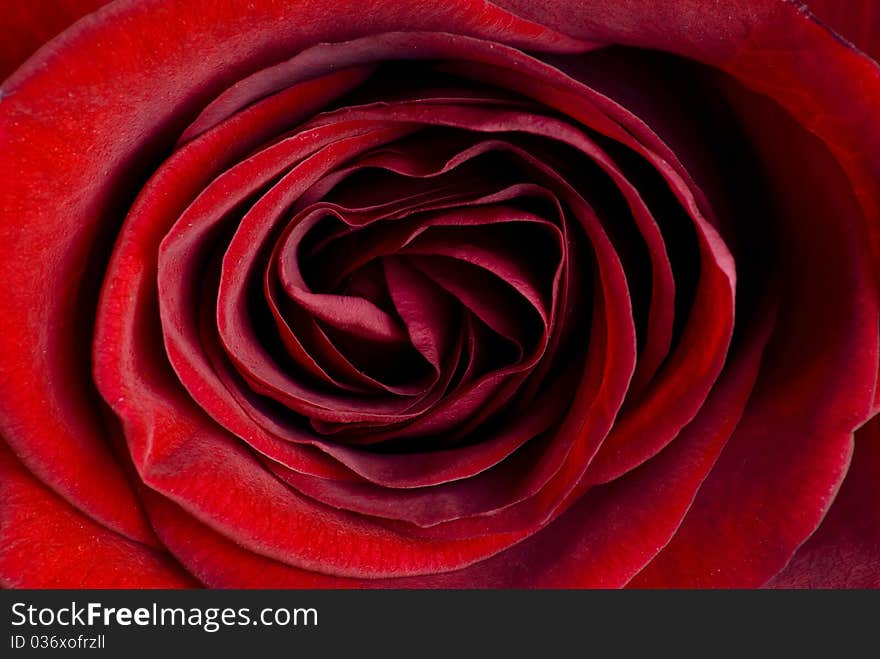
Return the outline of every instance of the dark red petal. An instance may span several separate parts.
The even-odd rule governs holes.
[[[92,521],[39,482],[27,471],[6,446],[0,444],[0,585],[13,588],[184,588],[198,585],[168,554],[128,539]]]
[[[880,56],[880,5],[874,0],[848,0],[844,2],[837,0],[807,0],[807,5],[817,18],[868,55],[876,59]]]
[[[729,0],[721,12],[699,0],[679,0],[673,4],[649,0],[617,0],[610,2],[583,3],[576,0],[562,0],[552,3],[533,3],[528,0],[498,0],[494,4],[578,38],[663,50],[688,57],[727,72],[747,88],[766,95],[787,110],[801,125],[809,127],[830,149],[852,181],[856,195],[869,223],[870,242],[876,263],[880,264],[880,193],[876,184],[880,171],[880,106],[865,102],[880,90],[880,66],[842,41],[817,20],[799,0]],[[870,1],[855,3],[857,13]]]
[[[591,409],[587,422],[576,417],[571,421],[575,430],[584,422],[573,458],[551,492],[522,513],[540,517],[529,526],[508,522],[504,531],[486,533],[485,525],[477,521],[469,526],[481,528],[481,537],[471,537],[465,532],[446,539],[439,537],[430,542],[385,531],[371,521],[332,511],[283,490],[231,436],[208,424],[184,402],[180,392],[163,382],[167,374],[154,373],[161,364],[144,364],[128,359],[126,355],[151,353],[148,328],[136,325],[136,306],[142,297],[152,294],[143,279],[144,270],[130,266],[143,258],[137,250],[151,252],[157,229],[148,223],[131,223],[117,251],[102,306],[101,337],[128,336],[132,328],[142,335],[140,348],[121,350],[122,359],[112,359],[119,341],[102,341],[105,353],[96,365],[96,374],[105,395],[126,422],[126,434],[141,475],[148,484],[172,498],[196,516],[251,549],[296,565],[340,574],[375,576],[447,571],[481,560],[521,540],[565,496],[583,469],[584,460],[604,436],[623,397],[633,367],[635,344],[625,279],[611,244],[590,212],[577,212],[598,247],[608,327],[601,395],[587,401]],[[261,220],[275,218],[306,183],[292,175],[303,166],[324,168],[336,160],[323,151],[306,159],[276,185],[247,213],[234,238],[240,241],[239,259],[230,250],[224,255],[232,270],[223,270],[228,275],[241,265],[268,226]],[[483,118],[478,129],[487,130],[529,116],[483,112],[481,108],[446,108],[443,113],[414,104],[411,116],[425,116],[433,123],[451,113],[450,122],[462,121],[461,116]],[[212,495],[220,487],[239,504],[229,507]],[[389,563],[396,547],[406,558]],[[346,146],[344,141],[330,145],[337,151]],[[336,124],[325,121],[320,128],[332,129]],[[559,122],[544,119],[540,122],[558,126]],[[275,520],[268,528],[262,519]],[[474,129],[474,120],[464,124]],[[185,358],[189,347],[178,355]],[[526,123],[534,131],[534,120]],[[246,239],[246,231],[257,232]],[[390,108],[384,111],[395,120]],[[192,381],[189,372],[182,380]]]
[[[880,418],[876,418],[856,432],[854,454],[844,482],[821,526],[797,552],[786,568],[769,582],[768,586],[778,588],[880,588]]]
[[[155,345],[158,337],[148,324],[138,324],[138,306],[155,296],[155,281],[140,259],[151,263],[155,278],[155,256],[162,227],[139,221],[129,225],[125,241],[119,244],[104,293],[96,345],[95,376],[103,392],[122,419],[132,457],[144,482],[184,506],[188,511],[248,548],[303,567],[355,575],[374,576],[441,571],[465,565],[497,552],[520,539],[516,534],[503,533],[472,540],[429,543],[408,539],[362,519],[318,505],[289,490],[267,472],[247,448],[198,409],[161,360],[148,356],[161,354]]]
[[[484,515],[533,495],[543,483],[539,469],[540,455],[550,438],[546,436],[527,447],[523,447],[526,442],[542,435],[553,422],[564,415],[569,392],[576,386],[578,372],[569,372],[541,393],[528,411],[500,430],[495,430],[491,437],[478,444],[502,453],[506,459],[489,469],[433,487],[401,489],[391,489],[366,483],[355,483],[316,478],[290,470],[282,470],[274,465],[269,465],[280,477],[308,496],[332,506],[391,520],[402,520],[421,526],[430,526],[467,516]],[[424,459],[440,462],[444,456],[430,453]],[[450,451],[452,466],[463,458]],[[486,518],[485,529],[492,527],[491,519]],[[560,442],[562,438],[556,437],[552,441]],[[476,463],[477,455],[470,460]],[[439,466],[432,471],[440,471]]]
[[[822,144],[765,99],[734,89],[726,100],[744,116],[751,142],[760,154],[773,199],[778,261],[782,287],[778,328],[768,349],[756,390],[742,419],[674,539],[633,582],[634,587],[759,587],[784,567],[797,548],[817,528],[844,477],[852,450],[852,431],[862,424],[873,399],[878,355],[878,302],[863,221],[848,181]]]
[[[432,574],[462,567],[484,559],[515,543],[519,538],[516,534],[502,533],[471,539],[427,542],[405,537],[366,518],[334,510],[306,499],[283,485],[235,438],[181,400],[171,408],[167,401],[142,398],[139,402],[156,427],[128,425],[127,435],[144,482],[185,508],[188,513],[248,550],[304,569],[352,577],[377,578],[404,575]]]
[[[632,148],[656,168],[693,221],[698,234],[702,271],[695,303],[682,341],[645,397],[623,413],[591,466],[591,477],[594,482],[606,482],[647,459],[665,446],[698,410],[723,365],[733,326],[733,289],[736,278],[733,261],[727,247],[715,228],[711,211],[702,193],[669,149],[642,121],[614,102],[575,80],[544,64],[509,53],[510,59],[526,70],[514,72],[493,66],[455,64],[447,67],[463,75],[515,89],[590,125]],[[667,304],[653,304],[671,295],[672,285],[664,283],[662,263],[667,255],[654,256],[656,248],[651,250],[655,264],[652,310],[655,320],[650,328],[651,340],[663,336],[662,313]],[[652,232],[660,240],[658,230],[648,211],[638,212],[641,200],[633,187],[611,164],[607,170],[626,196],[641,230],[651,244]],[[647,370],[641,371],[642,383],[653,376],[668,347],[668,338],[654,345],[648,341]],[[610,159],[601,153],[590,153],[601,164]],[[607,113],[622,125],[615,124],[603,113]]]
[[[181,562],[208,585],[216,587],[364,588],[369,587],[425,588],[576,587],[621,587],[669,540],[702,481],[737,422],[751,390],[761,362],[761,356],[775,316],[769,309],[724,375],[700,415],[680,437],[653,460],[634,471],[584,497],[547,528],[517,546],[461,571],[396,579],[351,579],[297,569],[244,550],[191,517],[174,504],[155,495],[147,499],[148,511],[160,537]]]

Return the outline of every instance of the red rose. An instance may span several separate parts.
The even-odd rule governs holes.
[[[880,44],[872,2],[832,2],[652,0],[452,2],[127,1],[6,6],[0,115],[0,276],[4,325],[0,348],[0,575],[5,586],[462,587],[880,587],[880,424],[869,421],[878,407],[878,214],[880,206],[880,70],[869,56]]]

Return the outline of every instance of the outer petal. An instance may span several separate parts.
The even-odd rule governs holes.
[[[38,2],[23,2],[19,0],[0,0],[0,15],[3,19],[0,23],[0,81],[10,75],[17,67],[54,36],[82,17],[94,11],[111,0],[42,0]]]
[[[90,520],[38,482],[4,446],[0,444],[0,568],[0,584],[6,587],[29,588],[170,588],[193,587],[197,584],[168,554],[127,539]]]
[[[784,282],[779,325],[748,408],[673,540],[632,583],[643,587],[758,587],[779,571],[820,522],[845,475],[852,449],[852,431],[862,424],[872,403],[877,354],[877,298],[863,235],[863,221],[846,177],[817,139],[800,129],[766,101],[752,94],[730,96],[731,105],[748,118],[749,140],[763,157],[764,174],[772,194],[777,249],[775,256]],[[791,162],[804,163],[793,169]]]
[[[853,459],[844,483],[824,521],[817,531],[800,549],[786,568],[769,583],[770,587],[787,588],[880,588],[880,418],[876,418],[857,432]]]
[[[873,0],[848,0],[844,2],[837,0],[808,0],[808,4],[812,12],[829,27],[867,54],[876,59],[880,56],[880,4]]]

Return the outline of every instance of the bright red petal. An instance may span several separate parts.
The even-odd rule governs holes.
[[[127,539],[92,521],[45,487],[28,472],[6,447],[0,444],[0,527],[3,531],[0,541],[0,582],[4,587],[25,588],[184,588],[198,585],[168,554]]]
[[[111,0],[42,0],[38,2],[23,2],[19,0],[0,0],[0,14],[3,18],[0,24],[0,80],[6,78],[23,62],[45,43],[82,17],[105,5]]]

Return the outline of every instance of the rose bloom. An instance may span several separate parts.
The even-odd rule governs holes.
[[[878,408],[878,256],[880,252],[880,34],[880,4],[875,0],[729,0],[402,1],[15,0],[3,2],[0,107],[0,578],[5,587],[542,588],[880,587],[880,422],[871,420]]]

